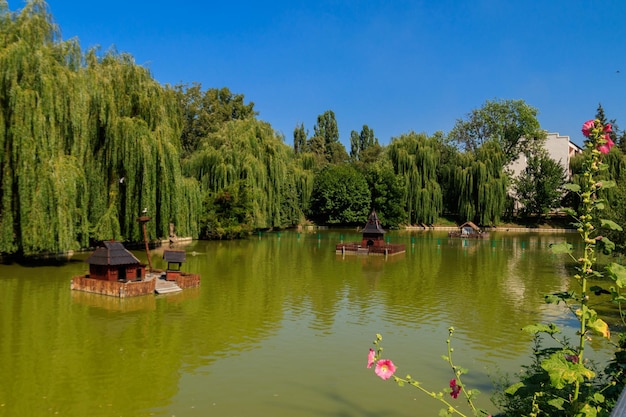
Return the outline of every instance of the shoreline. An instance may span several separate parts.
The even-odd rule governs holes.
[[[539,227],[535,228],[529,227],[517,227],[496,226],[492,227],[486,227],[482,229],[486,232],[545,232],[556,233],[554,232],[563,233],[578,233],[577,229],[569,228],[555,228]],[[451,226],[405,226],[402,230],[413,231],[419,231],[421,230],[426,231],[430,230],[439,231],[455,231],[459,229],[459,227]]]

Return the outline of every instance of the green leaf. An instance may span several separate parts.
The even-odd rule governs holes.
[[[592,417],[596,417],[597,415],[597,409],[588,404],[584,404],[584,405],[580,410],[577,416]]]
[[[594,377],[595,373],[578,363],[574,363],[567,361],[563,352],[557,352],[541,363],[541,367],[548,372],[552,386],[558,389],[562,389],[567,385],[576,382],[583,382],[585,378],[590,379]]]
[[[563,405],[565,402],[566,401],[562,398],[558,397],[556,398],[554,398],[548,401],[548,404],[557,409],[561,411],[564,411]]]
[[[575,193],[579,193],[581,189],[580,185],[572,183],[569,183],[564,185],[564,189]]]
[[[626,267],[616,263],[612,263],[605,267],[610,276],[615,282],[618,288],[624,288],[626,285]]]
[[[616,182],[613,180],[604,180],[602,181],[601,182],[601,188],[604,189],[616,187]]]
[[[612,253],[615,249],[615,244],[609,239],[605,237],[604,237],[598,242],[599,244],[598,246],[606,256]]]
[[[601,227],[609,228],[611,230],[619,231],[623,231],[622,227],[615,222],[611,220],[603,219],[601,219]]]
[[[561,242],[561,243],[554,244],[550,244],[550,248],[553,254],[569,254],[573,251],[573,246],[569,243],[565,242]]]
[[[544,301],[548,304],[557,304],[562,301],[566,302],[567,301],[576,297],[574,292],[561,292],[559,293],[548,294],[544,296]]]
[[[525,386],[525,384],[524,383],[520,381],[508,387],[505,391],[506,394],[511,395],[515,395],[516,392],[521,388]]]
[[[607,323],[601,319],[592,319],[588,320],[587,324],[587,328],[594,331],[599,334],[608,339],[610,339],[610,332],[609,327]]]
[[[575,210],[571,208],[566,208],[562,209],[563,212],[571,216],[576,216],[577,214]]]
[[[551,323],[546,325],[547,324],[541,324],[528,325],[522,328],[523,331],[533,334],[542,333],[553,334],[560,333],[560,329],[555,324]]]

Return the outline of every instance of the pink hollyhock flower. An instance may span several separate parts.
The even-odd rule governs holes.
[[[451,397],[455,399],[456,399],[461,391],[461,386],[457,385],[456,380],[457,379],[451,379],[449,385],[452,390],[450,393]]]
[[[603,128],[603,132],[605,133],[609,133],[612,132],[612,127],[610,123],[607,123]]]
[[[385,359],[380,359],[377,363],[375,370],[376,375],[378,375],[381,379],[386,380],[390,378],[396,371],[396,367],[391,360]]]
[[[588,121],[584,123],[582,128],[582,132],[585,137],[589,137],[590,134],[595,125],[595,120],[588,120]]]
[[[576,355],[566,355],[565,358],[568,361],[572,363],[577,364],[579,359],[580,358]]]
[[[610,136],[607,132],[604,136],[605,143],[601,144],[597,147],[598,151],[604,154],[608,154],[609,153],[611,148],[615,145],[613,141],[611,140]]]
[[[367,368],[371,368],[371,367],[375,361],[375,357],[376,355],[374,349],[370,348],[369,351],[368,357]]]

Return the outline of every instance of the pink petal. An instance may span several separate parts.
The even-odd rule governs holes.
[[[369,351],[368,357],[367,368],[371,368],[375,360],[375,353],[374,349],[370,348]]]
[[[396,372],[396,367],[391,360],[385,359],[380,359],[377,363],[375,370],[376,375],[378,375],[381,379],[386,380],[390,378]]]

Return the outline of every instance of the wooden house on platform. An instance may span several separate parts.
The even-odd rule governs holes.
[[[151,294],[155,292],[156,279],[154,274],[146,275],[146,265],[141,262],[119,242],[113,241],[105,241],[102,246],[97,248],[86,260],[89,265],[89,274],[73,277],[71,284],[71,289],[123,298]]]
[[[454,231],[450,231],[448,234],[449,237],[470,238],[485,238],[489,237],[489,232],[484,232],[476,225],[470,221],[461,225],[458,230]]]
[[[140,281],[144,279],[145,275],[145,265],[140,263],[140,261],[119,242],[113,241],[104,241],[104,246],[96,249],[86,260],[89,265],[89,276],[94,279],[109,281],[120,281],[124,282],[131,281]]]
[[[360,243],[355,242],[351,243],[341,243],[336,245],[336,254],[370,254],[393,255],[405,252],[405,244],[391,244],[386,242],[384,236],[386,232],[381,225],[374,209],[371,213],[365,226],[362,230],[362,239]]]
[[[111,241],[105,241],[102,246],[97,248],[86,260],[89,265],[89,273],[73,277],[71,284],[71,289],[123,298],[157,293],[162,294],[181,291],[185,288],[200,287],[200,278],[199,274],[186,273],[181,271],[181,266],[187,257],[184,250],[164,250],[164,259],[167,263],[167,271],[146,269],[146,265],[141,263],[131,252],[124,248],[121,242]]]

